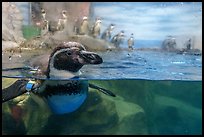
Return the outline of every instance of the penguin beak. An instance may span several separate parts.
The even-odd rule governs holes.
[[[79,55],[83,60],[83,64],[101,64],[103,61],[101,57],[97,54],[93,52],[90,52],[82,50],[82,52],[81,50]]]

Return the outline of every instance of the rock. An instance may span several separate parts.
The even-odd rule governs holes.
[[[58,2],[58,3],[42,2],[37,3],[37,2],[35,3],[32,3],[32,11],[33,17],[32,19],[34,24],[41,21],[41,8],[45,10],[46,14],[46,15],[45,19],[49,21],[53,27],[53,31],[55,31],[54,29],[56,29],[56,23],[52,24],[52,22],[58,22],[62,15],[61,14],[62,10],[66,10],[67,11],[66,16],[67,14],[67,19],[68,21],[66,23],[68,27],[64,30],[70,35],[73,35],[74,33],[73,28],[74,30],[74,24],[76,19],[82,19],[84,15],[89,17],[91,4],[90,2]]]
[[[48,118],[48,122],[42,130],[40,134],[59,134],[63,135],[68,134],[105,134],[106,130],[108,130],[117,125],[118,121],[118,117],[114,102],[112,101],[101,98],[99,94],[96,92],[90,92],[90,93],[85,103],[76,111],[72,113],[61,115],[52,115]],[[52,129],[55,128],[55,130],[50,130],[48,129]],[[64,124],[62,123],[70,123],[68,124]],[[55,122],[58,121],[57,123]]]
[[[140,106],[134,103],[128,101],[118,95],[116,98],[113,98],[97,91],[98,90],[90,90],[87,100],[82,105],[77,111],[71,113],[60,115],[51,114],[48,109],[46,102],[42,102],[43,100],[36,96],[32,95],[25,103],[22,107],[27,112],[23,118],[24,122],[26,126],[27,134],[47,134],[45,135],[52,134],[68,135],[81,134],[101,134],[105,135],[110,134],[148,134],[147,125],[147,118],[144,109]],[[4,124],[7,122],[5,120]]]
[[[90,36],[84,35],[73,35],[75,36],[71,36],[67,38],[71,41],[74,41],[82,43],[87,49],[87,50],[94,51],[104,51],[116,49],[114,45],[113,44],[100,39],[94,38]]]
[[[3,51],[8,49],[15,48],[19,47],[19,44],[15,43],[17,42],[9,41],[2,41],[2,49]]]
[[[87,50],[92,51],[104,51],[116,49],[114,45],[110,43],[100,39],[96,39],[90,36],[82,35],[73,35],[71,36],[65,35],[62,33],[58,32],[53,35],[53,36],[48,35],[41,37],[36,37],[29,40],[28,40],[21,45],[22,47],[38,49],[42,48],[49,49],[53,49],[59,44],[65,41],[73,41],[78,42],[84,45]]]
[[[2,135],[25,135],[26,133],[26,129],[24,124],[22,120],[18,122],[16,122],[14,118],[13,118],[11,114],[3,112],[2,113]]]
[[[195,107],[189,103],[194,102],[189,98],[187,102],[183,100],[181,95],[178,95],[182,92],[181,90],[179,94],[173,94],[177,96],[176,97],[170,96],[166,93],[165,95],[155,95],[155,104],[154,111],[151,116],[151,120],[154,121],[154,126],[155,126],[158,133],[159,134],[166,134],[164,135],[173,134],[183,134],[181,135],[190,134],[201,134],[202,130],[202,103],[200,103],[200,107]],[[181,94],[187,94],[185,89],[182,91],[186,92]],[[197,98],[197,100],[202,100],[202,96],[200,99]],[[195,93],[197,90],[194,89]],[[175,85],[172,87],[176,87]],[[187,95],[189,96],[189,92]],[[162,89],[164,89],[163,86]],[[164,90],[167,91],[169,90]]]
[[[3,2],[2,5],[2,41],[5,42],[9,41],[9,44],[7,43],[3,45],[2,46],[3,50],[11,47],[15,47],[22,43],[22,42],[26,40],[23,37],[22,29],[23,17],[20,11],[15,4],[14,4],[10,2]]]
[[[120,123],[118,124],[118,128],[116,133],[114,134],[121,135],[148,135],[147,120],[145,114],[141,112],[139,112],[133,115],[129,115],[128,117],[124,117]]]
[[[129,102],[120,96],[117,95],[117,99],[114,99],[114,102],[116,106],[116,110],[119,118],[118,124],[116,125],[111,129],[106,132],[106,134],[110,134],[127,135],[131,135],[135,134],[140,135],[144,135],[148,134],[147,122],[147,118],[144,109],[140,106],[134,103],[130,102]],[[105,96],[107,95],[102,95],[103,100],[104,99],[108,99],[110,100],[112,98]]]

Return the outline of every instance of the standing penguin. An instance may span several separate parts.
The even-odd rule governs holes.
[[[44,30],[48,30],[49,26],[49,22],[46,20],[45,19],[42,23],[42,29]]]
[[[42,32],[41,30],[41,35],[45,35],[48,31],[49,27],[49,23],[47,19],[46,18],[46,13],[45,9],[41,9],[41,26]]]
[[[46,14],[45,9],[41,9],[41,19],[42,21],[46,20]]]
[[[84,15],[80,28],[80,34],[83,35],[88,35],[89,31],[89,27],[88,18],[85,16]]]
[[[49,29],[48,29],[51,34],[55,34],[56,31],[61,31],[66,27],[67,23],[67,18],[68,18],[66,14],[67,14],[67,11],[66,10],[62,10],[61,14],[60,15],[60,19],[59,17],[58,21],[53,21],[55,20],[49,21]]]
[[[95,39],[96,38],[100,35],[101,21],[102,22],[100,18],[97,18],[95,23],[92,29],[92,35]]]
[[[192,42],[190,37],[186,43],[186,50],[191,50],[192,48]]]
[[[111,34],[112,32],[115,27],[115,25],[114,24],[110,24],[108,28],[102,33],[101,39],[104,39],[105,41],[109,41],[111,37]]]
[[[59,30],[63,30],[65,27],[67,23],[67,17],[68,19],[67,15],[67,11],[66,10],[62,10],[61,15],[61,16],[58,21],[57,29]]]
[[[110,91],[89,83],[87,80],[74,80],[73,78],[79,77],[80,73],[80,69],[87,64],[101,64],[103,61],[101,57],[95,53],[86,51],[85,47],[81,44],[76,42],[64,42],[54,49],[50,55],[43,55],[36,58],[30,63],[33,68],[38,68],[38,73],[46,75],[47,79],[45,80],[40,80],[40,82],[34,83],[27,80],[19,80],[9,87],[5,89],[3,89],[2,94],[2,102],[7,101],[29,91],[42,98],[48,103],[48,105],[54,113],[59,114],[69,113],[74,111],[78,109],[83,103],[87,97],[88,91],[88,87],[94,88],[106,94],[114,97],[115,95]],[[57,80],[57,78],[62,78],[69,79],[71,80]]]
[[[124,31],[122,30],[123,31],[119,31],[121,32],[117,34],[111,39],[111,43],[113,43],[117,49],[118,47],[119,49],[120,44],[123,42],[125,35],[124,36]]]
[[[129,38],[127,42],[128,42],[128,47],[131,51],[132,49],[133,51],[134,41],[133,33],[132,33],[130,38]]]

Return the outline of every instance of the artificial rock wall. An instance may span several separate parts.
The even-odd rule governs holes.
[[[18,47],[25,39],[23,37],[22,29],[23,21],[23,17],[21,12],[15,4],[10,2],[2,2],[2,50],[8,49],[9,48]]]

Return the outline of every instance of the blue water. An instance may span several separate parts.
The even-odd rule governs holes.
[[[82,79],[90,79],[88,80],[95,79],[101,80],[108,79],[136,79],[159,80],[193,80],[198,81],[202,80],[202,56],[189,55],[185,55],[167,52],[154,51],[148,50],[150,51],[143,51],[139,50],[129,51],[125,50],[123,51],[111,51],[98,53],[103,59],[103,63],[99,65],[86,65],[81,69],[82,75],[79,77]],[[17,57],[13,57],[11,62],[9,61],[8,56],[4,55],[2,64],[3,68],[13,67],[17,67],[29,66],[29,60],[33,57],[31,56],[27,57],[29,53],[24,52],[21,58]],[[26,77],[25,72],[24,74],[20,73],[3,71],[3,75],[8,76],[6,75],[13,76]],[[39,78],[43,78],[46,76],[39,76]]]
[[[131,52],[127,51],[114,51],[103,53],[101,55],[104,61],[102,64],[94,66],[84,66],[82,72],[87,75],[87,77],[98,79],[138,79],[161,80],[202,80],[202,56],[184,55],[174,53],[154,51],[144,51],[136,50]]]

